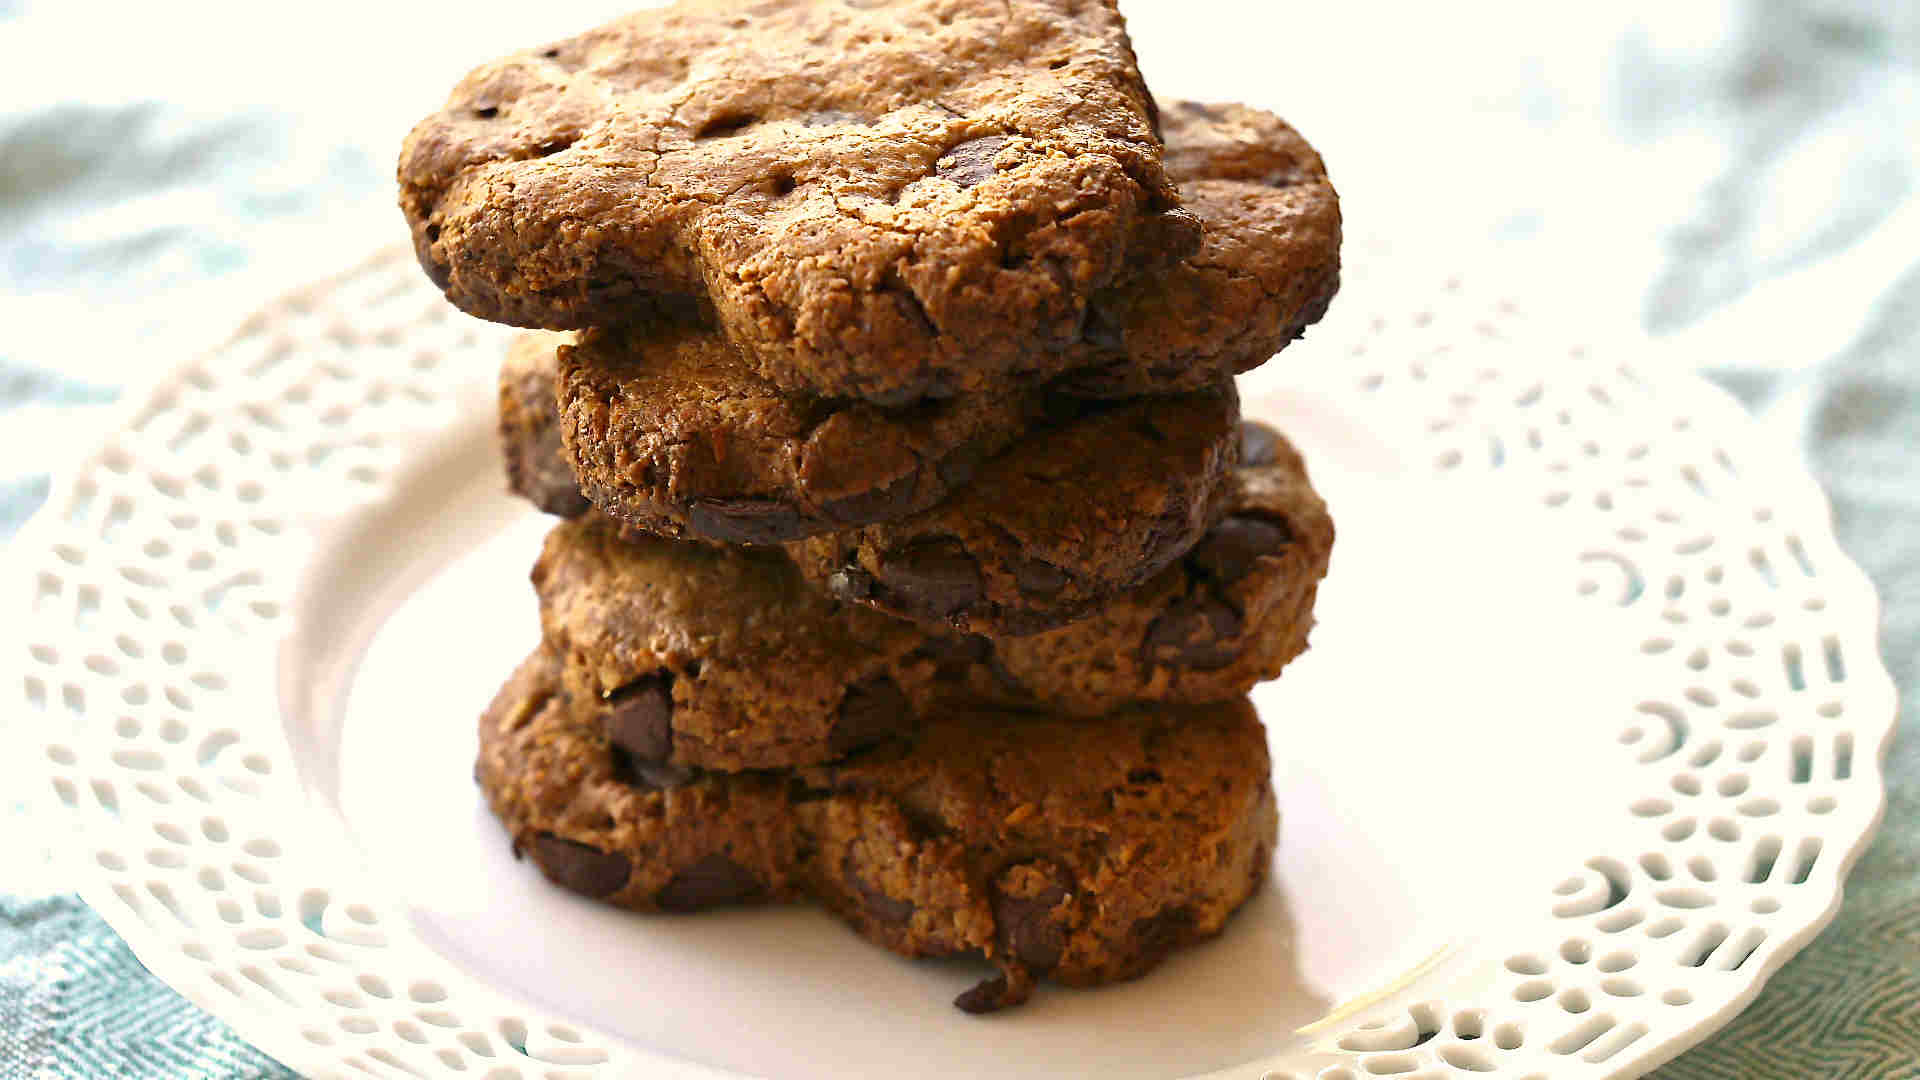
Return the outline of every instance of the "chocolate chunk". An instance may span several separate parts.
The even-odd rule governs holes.
[[[1026,559],[1012,565],[1012,571],[1019,588],[1024,592],[1041,595],[1052,595],[1065,586],[1070,579],[1066,571],[1042,560]]]
[[[1045,974],[1057,964],[1066,947],[1067,929],[1056,910],[1072,895],[1072,879],[1064,868],[1048,860],[1037,860],[1008,868],[996,882],[993,897],[997,941],[1006,954],[1016,959],[1035,975]]]
[[[842,865],[843,875],[861,897],[864,910],[879,922],[891,926],[905,926],[911,919],[916,909],[912,902],[893,898],[871,884],[853,867],[850,856]]]
[[[1240,466],[1244,468],[1271,465],[1277,460],[1280,435],[1271,427],[1258,421],[1243,419],[1240,425]]]
[[[919,542],[883,557],[877,577],[896,595],[902,606],[928,616],[950,615],[977,603],[984,594],[984,585],[976,560],[955,540],[942,539]]]
[[[995,173],[994,159],[1011,140],[1006,136],[989,136],[961,143],[949,150],[936,164],[937,174],[963,187],[975,186],[991,177]]]
[[[567,889],[592,898],[602,898],[612,895],[625,886],[630,873],[630,863],[623,854],[608,852],[549,833],[542,832],[534,834],[527,851],[550,880]]]
[[[965,1012],[976,1015],[995,1012],[1020,1002],[1012,999],[1008,978],[1003,974],[985,980],[956,997],[954,1001],[955,1006]]]
[[[1258,558],[1276,554],[1293,539],[1290,529],[1281,521],[1241,515],[1226,518],[1205,535],[1189,556],[1189,563],[1219,582],[1228,583],[1240,580],[1250,571]]]
[[[1215,669],[1231,663],[1239,654],[1239,649],[1230,643],[1242,630],[1242,616],[1219,598],[1203,596],[1185,600],[1155,620],[1148,628],[1142,648],[1146,662],[1170,663],[1201,670]]]
[[[629,785],[647,790],[664,791],[682,787],[691,782],[697,775],[693,770],[669,764],[638,760],[616,748],[616,779]]]
[[[716,852],[707,855],[678,873],[656,894],[655,901],[662,910],[673,912],[690,912],[727,904],[748,902],[763,896],[762,886],[750,871],[724,854]]]
[[[872,744],[905,727],[911,706],[905,694],[891,678],[883,674],[850,687],[844,697],[829,736],[829,749],[836,757]]]
[[[1143,967],[1157,963],[1168,952],[1182,944],[1191,936],[1194,923],[1194,914],[1191,908],[1184,905],[1168,909],[1136,921],[1130,929],[1131,936],[1140,941]]]
[[[875,583],[872,576],[864,571],[854,568],[844,568],[829,575],[827,582],[828,591],[838,598],[850,600],[862,600],[872,597]]]
[[[797,538],[807,531],[806,521],[795,507],[777,500],[752,498],[714,499],[698,499],[687,508],[688,521],[693,530],[704,537],[731,543],[770,544]]]
[[[912,510],[919,491],[919,476],[916,470],[885,485],[823,503],[821,508],[826,517],[841,525],[859,525],[890,520],[904,516]]]
[[[664,762],[672,756],[672,717],[671,676],[658,674],[639,679],[616,690],[608,696],[610,707],[604,715],[603,724],[609,742],[639,762]]]

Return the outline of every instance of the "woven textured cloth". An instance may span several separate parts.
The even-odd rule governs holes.
[[[1875,580],[1884,608],[1881,648],[1903,697],[1901,724],[1888,764],[1890,791],[1885,823],[1877,839],[1849,877],[1845,902],[1835,924],[1773,979],[1756,1003],[1713,1039],[1654,1074],[1660,1080],[1747,1080],[1797,1077],[1920,1078],[1920,526],[1920,304],[1920,262],[1886,288],[1852,345],[1805,375],[1753,378],[1729,371],[1723,381],[1749,395],[1762,418],[1798,432],[1816,475],[1832,500],[1840,544]]]
[[[0,1077],[45,1080],[58,1077],[170,1077],[185,1080],[230,1080],[292,1076],[273,1060],[235,1037],[228,1028],[149,975],[115,934],[78,899],[62,895],[30,900],[0,899]]]
[[[1684,349],[1806,459],[1832,498],[1840,542],[1877,583],[1885,609],[1882,649],[1905,699],[1885,827],[1852,874],[1840,916],[1726,1030],[1654,1073],[1658,1080],[1920,1078],[1920,97],[1920,6],[1856,0],[1437,5],[1430,25],[1399,25],[1418,4],[1273,5],[1265,16],[1238,4],[1124,0],[1150,76],[1169,95],[1244,97],[1285,110],[1326,152],[1355,224],[1438,247],[1477,242],[1542,266],[1580,266],[1579,288],[1598,317],[1629,319]],[[154,337],[172,330],[180,348],[202,345],[245,313],[210,302],[224,282],[299,284],[401,235],[389,190],[398,136],[474,58],[596,21],[610,5],[557,1],[455,19],[468,5],[343,2],[291,56],[271,44],[278,28],[220,0],[133,6],[102,0],[0,0],[0,537],[9,536],[46,496],[50,448],[86,428],[122,388],[173,357]],[[0,1077],[275,1078],[286,1072],[144,972],[122,941],[70,894],[46,855],[58,831],[0,807],[0,1045]],[[1157,27],[1191,17],[1245,21],[1206,60],[1154,55]],[[1281,36],[1279,20],[1299,39],[1323,43],[1278,69],[1258,53]],[[0,755],[0,784],[38,784],[22,755]],[[1393,72],[1418,95],[1383,90],[1377,72]],[[84,71],[68,64],[73,40],[91,43]],[[355,55],[351,80],[323,65]],[[259,95],[248,108],[232,101],[236,85]]]

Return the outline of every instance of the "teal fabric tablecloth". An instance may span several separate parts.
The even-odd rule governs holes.
[[[1688,341],[1707,374],[1737,394],[1780,439],[1796,442],[1832,499],[1840,542],[1878,584],[1884,604],[1883,652],[1905,697],[1885,828],[1853,874],[1839,919],[1721,1033],[1654,1074],[1662,1079],[1920,1078],[1920,5],[1863,0],[1736,0],[1715,4],[1451,4],[1431,27],[1399,25],[1413,5],[1356,3],[1272,14],[1318,45],[1287,65],[1258,67],[1225,54],[1277,37],[1273,26],[1236,27],[1217,62],[1154,54],[1155,30],[1178,18],[1256,19],[1228,0],[1125,0],[1149,75],[1166,94],[1250,97],[1288,112],[1326,152],[1352,221],[1435,244],[1486,242],[1569,274],[1559,284],[1592,297],[1596,318],[1636,319],[1649,334]],[[599,19],[606,4],[486,5],[345,0],[305,31],[299,49],[260,7],[207,0],[139,7],[98,0],[0,0],[0,537],[9,536],[46,496],[50,454],[156,363],[156,335],[216,334],[244,313],[206,308],[222,283],[317,277],[402,234],[389,192],[398,136],[473,59]],[[0,1077],[280,1077],[285,1071],[145,973],[119,938],[69,893],[47,859],[48,829],[26,818],[17,786],[0,831]],[[7,784],[36,784],[29,762],[0,763]],[[1185,71],[1196,85],[1166,86],[1163,71]]]

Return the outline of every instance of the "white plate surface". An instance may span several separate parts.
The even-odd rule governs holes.
[[[1878,819],[1894,694],[1875,649],[1872,589],[1833,545],[1823,500],[1801,472],[1710,387],[1530,314],[1545,306],[1472,281],[1392,280],[1356,267],[1332,318],[1247,386],[1248,410],[1275,420],[1301,444],[1341,531],[1310,653],[1255,696],[1269,730],[1284,821],[1272,880],[1215,943],[1177,955],[1147,980],[1094,992],[1044,988],[1026,1008],[983,1020],[948,1005],[980,969],[898,960],[804,907],[649,919],[562,895],[512,858],[470,781],[475,716],[538,632],[526,573],[546,523],[504,495],[491,434],[492,372],[504,334],[451,313],[403,255],[391,254],[266,310],[223,347],[167,378],[63,486],[14,552],[25,566],[20,676],[54,797],[74,823],[85,894],[157,973],[297,1069],[323,1075],[556,1077],[625,1075],[958,1076],[1589,1077],[1636,1076],[1723,1024],[1833,914],[1844,873]]]

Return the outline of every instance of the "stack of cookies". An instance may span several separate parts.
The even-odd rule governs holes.
[[[821,903],[878,944],[906,955],[980,955],[998,970],[956,1003],[981,1012],[1023,1001],[1038,977],[1082,986],[1137,976],[1175,947],[1215,934],[1264,877],[1277,830],[1266,735],[1244,694],[1303,650],[1334,529],[1293,448],[1273,429],[1241,420],[1232,376],[1264,362],[1321,315],[1338,285],[1339,209],[1318,155],[1278,117],[1240,105],[1154,104],[1112,0],[686,0],[478,68],[409,138],[398,170],[420,263],[458,306],[481,317],[529,328],[502,368],[500,423],[511,487],[562,520],[533,568],[543,639],[482,717],[478,779],[516,846],[557,885],[629,908],[663,912],[805,897]]]

